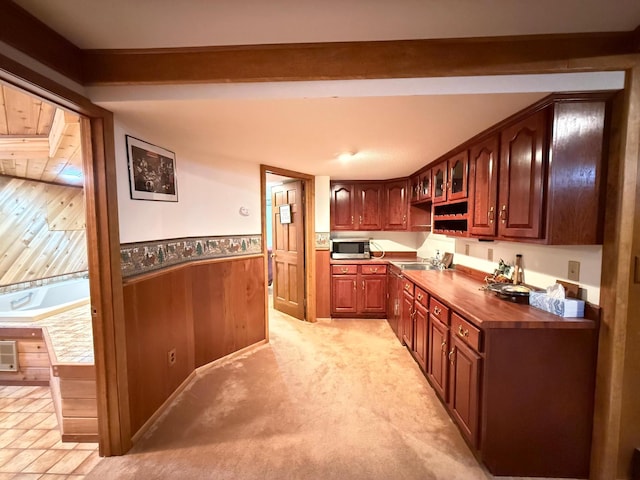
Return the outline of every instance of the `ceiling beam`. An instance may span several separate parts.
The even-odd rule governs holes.
[[[72,43],[13,2],[9,1],[0,1],[0,40],[24,53],[73,80],[82,84],[82,51]]]
[[[621,32],[424,40],[324,43],[128,50],[83,50],[85,85],[148,85],[205,83],[397,78],[536,73],[559,73],[595,70],[591,67],[578,65],[575,60],[625,55],[634,56],[638,52],[637,31]]]

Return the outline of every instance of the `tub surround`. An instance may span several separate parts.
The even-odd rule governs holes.
[[[19,355],[19,372],[0,372],[0,383],[8,385],[50,385],[62,440],[70,442],[94,442],[98,441],[96,386],[90,306],[86,305],[29,324],[9,323],[0,323],[0,338],[5,339],[17,340]]]

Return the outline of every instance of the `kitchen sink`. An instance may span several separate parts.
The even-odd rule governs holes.
[[[438,270],[438,267],[433,265],[429,263],[413,262],[391,262],[403,270]]]

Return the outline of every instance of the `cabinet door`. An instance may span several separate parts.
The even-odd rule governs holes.
[[[542,238],[544,233],[542,227],[543,218],[545,174],[547,110],[543,110],[505,129],[501,134],[499,207],[499,222],[498,231],[501,236],[517,238]]]
[[[408,203],[407,192],[407,182],[403,180],[401,181],[390,182],[385,185],[384,205],[385,217],[384,230],[406,230],[408,225],[407,220]]]
[[[391,272],[387,273],[387,308],[386,312],[387,316],[387,320],[393,331],[398,337],[398,324],[400,304],[398,298],[398,289],[399,279],[397,275]]]
[[[401,320],[402,342],[411,350],[413,350],[413,314],[414,300],[413,296],[403,291],[401,314]]]
[[[382,229],[382,184],[363,184],[356,186],[357,198],[356,206],[357,226],[357,230],[368,230],[370,231]]]
[[[420,201],[426,201],[432,199],[432,177],[431,170],[427,170],[427,171],[420,174],[419,181],[419,189],[418,196]]]
[[[381,275],[360,275],[358,278],[361,289],[358,296],[358,313],[385,313],[386,309],[386,275]]]
[[[469,194],[473,206],[471,210],[469,230],[472,235],[487,236],[496,236],[497,203],[499,156],[498,158],[499,140],[497,134],[474,146],[470,150]]]
[[[348,313],[357,314],[357,298],[358,294],[357,287],[357,275],[332,275],[331,285],[332,289],[331,303],[332,307],[332,313]]]
[[[421,187],[420,183],[421,179],[419,175],[416,175],[410,178],[410,202],[413,203],[419,201],[420,197],[420,187]]]
[[[416,361],[424,372],[427,368],[427,338],[428,334],[427,327],[427,309],[416,300],[414,304],[414,346],[413,351]]]
[[[430,316],[428,326],[428,360],[427,373],[432,385],[445,403],[448,399],[448,372],[449,362],[447,356],[449,352],[448,348],[449,338],[449,330],[447,326]]]
[[[432,199],[433,203],[443,202],[447,200],[447,162],[443,162],[432,168],[432,186],[433,190],[432,195]]]
[[[468,151],[466,150],[449,159],[447,163],[448,167],[447,173],[448,177],[447,188],[448,186],[447,200],[456,200],[468,198],[468,167],[469,163],[468,158]]]
[[[353,184],[332,184],[331,193],[330,209],[331,225],[331,230],[353,230],[357,228],[355,221],[355,209],[356,203],[355,192],[355,188]]]
[[[448,355],[450,363],[449,380],[449,408],[462,432],[473,447],[477,447],[478,437],[479,413],[480,363],[480,356],[455,337],[451,335],[451,349]]]

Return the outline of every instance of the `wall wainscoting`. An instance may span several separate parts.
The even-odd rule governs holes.
[[[120,248],[122,276],[126,278],[190,261],[258,254],[262,253],[262,246],[261,234],[250,235],[193,237],[121,244]]]

